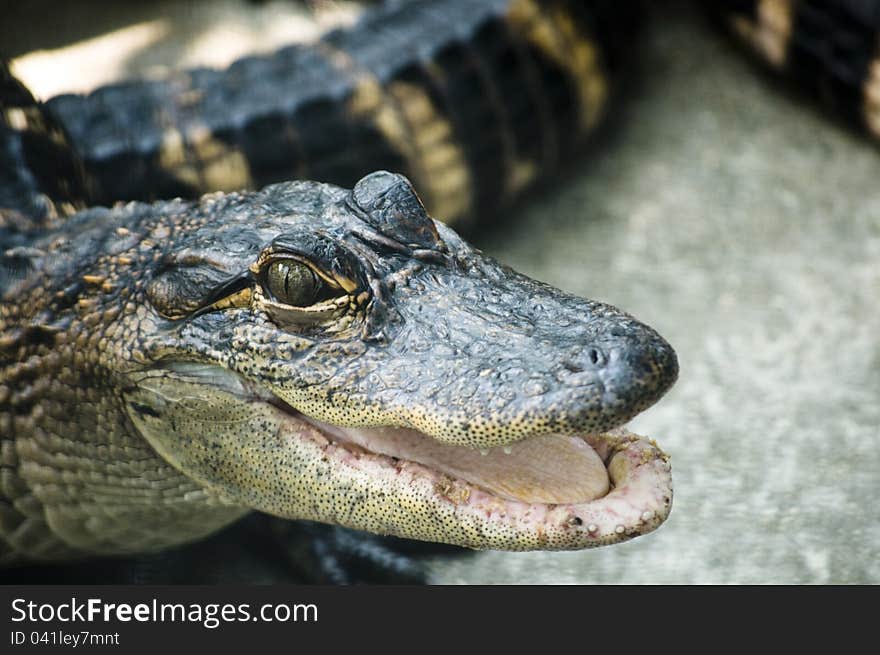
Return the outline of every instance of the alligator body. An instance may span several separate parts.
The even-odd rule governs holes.
[[[363,174],[379,168],[405,173],[413,182],[431,213],[450,223],[500,210],[540,177],[549,175],[574,152],[603,116],[618,58],[620,34],[631,34],[633,7],[623,9],[604,2],[509,0],[451,0],[442,2],[389,2],[366,14],[353,29],[333,31],[314,45],[294,45],[269,55],[244,58],[225,70],[201,69],[180,72],[165,79],[131,81],[105,87],[85,96],[65,95],[48,101],[48,110],[65,127],[88,175],[90,202],[103,205],[118,200],[192,197],[210,191],[255,188],[290,179],[311,179],[351,187]]]
[[[612,45],[625,17],[603,4],[451,1],[440,7],[430,2],[390,3],[318,43],[241,61],[226,71],[189,71],[163,81],[132,82],[39,105],[10,77],[4,78],[4,179],[10,179],[0,229],[6,247],[0,281],[0,557],[4,562],[152,552],[203,538],[252,511],[473,548],[570,549],[614,543],[655,529],[669,513],[672,494],[668,459],[656,445],[620,427],[664,394],[679,373],[674,351],[657,333],[615,307],[574,297],[526,278],[484,256],[430,215],[453,220],[496,212],[557,165],[588,135],[603,113],[616,54]],[[283,182],[250,192],[211,193],[198,200],[136,202],[64,215],[77,206],[254,187],[295,176],[337,182]],[[51,185],[46,152],[65,155],[64,185]],[[411,174],[419,193],[400,174],[364,172],[382,166]]]
[[[784,74],[795,87],[820,100],[848,124],[858,127],[873,139],[880,138],[880,50],[877,45],[880,34],[880,4],[873,0],[727,0],[712,4],[712,10],[726,22],[732,32],[749,46],[761,60],[775,72]]]

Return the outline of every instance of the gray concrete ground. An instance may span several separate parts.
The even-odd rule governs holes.
[[[447,583],[880,583],[880,314],[880,151],[797,98],[782,92],[696,16],[680,8],[662,15],[645,36],[640,79],[622,105],[614,131],[568,179],[477,239],[489,253],[532,276],[576,293],[617,304],[657,328],[678,349],[681,379],[668,396],[633,422],[633,429],[656,437],[672,458],[676,489],[673,513],[661,530],[621,546],[571,553],[480,553],[461,558],[437,558],[430,563],[437,582]],[[143,26],[139,50],[126,59],[125,74],[159,63],[167,31],[156,36]],[[214,40],[224,42],[225,6],[231,14],[257,11],[251,4],[215,2]],[[256,43],[267,48],[267,23],[256,19]],[[184,16],[196,31],[201,24],[187,8]],[[258,11],[287,11],[280,2]]]

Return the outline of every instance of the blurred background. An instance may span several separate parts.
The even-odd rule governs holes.
[[[620,546],[570,553],[479,553],[428,558],[435,583],[880,583],[880,151],[862,135],[839,124],[805,98],[784,89],[687,3],[664,3],[633,43],[635,66],[599,137],[569,171],[497,221],[468,236],[486,252],[526,274],[571,292],[618,305],[654,327],[677,348],[681,378],[669,395],[630,424],[633,430],[656,438],[672,458],[675,492],[672,515],[658,531]],[[84,92],[109,81],[196,65],[224,66],[244,54],[270,51],[286,43],[317,38],[324,30],[352,22],[361,8],[354,2],[161,1],[130,3],[72,0],[17,3],[0,26],[0,43],[18,75],[40,99],[64,92]]]

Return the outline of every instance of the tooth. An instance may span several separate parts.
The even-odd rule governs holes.
[[[489,454],[489,449],[480,449],[479,451],[481,455],[485,457],[486,456]]]
[[[511,455],[512,453],[512,448],[509,446],[504,446],[502,449],[505,455]]]

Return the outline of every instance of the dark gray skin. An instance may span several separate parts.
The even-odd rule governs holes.
[[[577,548],[617,541],[651,530],[664,520],[672,498],[667,465],[660,449],[628,436],[587,438],[609,467],[613,485],[645,491],[632,505],[637,519],[604,529],[605,510],[578,505],[540,508],[549,518],[539,531],[503,517],[537,510],[489,497],[479,488],[395,458],[372,455],[336,442],[337,426],[390,426],[416,429],[427,439],[480,449],[511,445],[547,433],[594,435],[619,426],[662,396],[677,378],[675,351],[653,330],[609,305],[577,298],[523,276],[481,254],[427,214],[405,177],[375,172],[350,191],[312,182],[281,183],[253,193],[206,196],[197,204],[178,201],[89,210],[73,217],[62,229],[34,243],[31,275],[6,290],[0,315],[0,424],[5,452],[12,454],[3,497],[7,557],[62,557],[86,552],[117,553],[148,551],[196,539],[255,509],[290,518],[306,518],[379,532],[481,548]],[[507,503],[501,519],[485,518],[487,503]],[[632,484],[616,480],[615,468],[635,471]],[[617,451],[633,460],[626,464],[610,462]]]
[[[281,312],[264,316],[215,311],[163,325],[142,344],[147,359],[160,359],[159,351],[182,348],[276,389],[291,399],[316,385],[341,415],[375,415],[381,425],[392,417],[453,443],[482,447],[502,445],[533,431],[537,420],[550,431],[603,431],[621,424],[654,402],[675,377],[676,363],[672,349],[656,332],[609,305],[576,298],[528,278],[482,255],[450,230],[428,219],[407,182],[398,175],[369,177],[355,188],[353,196],[319,185],[274,186],[253,197],[265,212],[252,225],[235,198],[223,209],[222,229],[211,223],[182,236],[178,251],[186,255],[168,257],[147,289],[148,298],[167,313],[206,306],[218,293],[218,280],[260,280],[247,268],[265,252],[298,254],[358,283],[351,295],[367,292],[351,313],[351,322],[338,332],[338,320],[330,323],[331,335],[307,321],[300,329],[278,332],[276,323],[286,320]],[[230,338],[242,320],[255,323],[252,342],[240,345]],[[332,419],[332,412],[316,408],[316,417]],[[254,361],[266,361],[254,375]],[[511,392],[499,395],[499,382]]]

